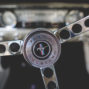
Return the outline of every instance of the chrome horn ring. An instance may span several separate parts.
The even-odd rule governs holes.
[[[39,68],[44,68],[48,67],[52,65],[59,59],[61,52],[61,45],[58,39],[59,38],[55,38],[57,37],[53,35],[54,34],[50,32],[43,28],[39,28],[37,29],[26,36],[24,41],[23,50],[23,54],[25,58],[25,60],[33,66]]]

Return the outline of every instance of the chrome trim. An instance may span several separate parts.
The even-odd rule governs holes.
[[[60,43],[65,43],[63,42],[69,41],[75,38],[76,37],[77,37],[84,34],[84,33],[89,31],[89,27],[86,27],[84,23],[85,21],[85,20],[89,19],[89,16],[87,16],[82,19],[74,23],[64,27],[61,29],[56,29],[58,30],[54,31],[54,33],[59,39]],[[59,33],[63,30],[65,30],[66,29],[71,33],[71,37],[68,39],[61,39]],[[82,31],[78,33],[74,33],[72,30],[72,27],[76,24],[77,24],[81,25],[82,29]]]
[[[27,34],[27,35],[24,40],[23,49],[23,55],[26,61],[29,63],[33,66],[39,68],[44,68],[48,67],[53,64],[59,59],[61,52],[61,43],[60,45],[58,38],[57,40],[57,36],[56,38],[52,32],[47,30],[48,29],[42,28],[38,28],[33,31]],[[38,43],[40,41],[45,42],[45,41],[49,42],[47,43],[50,44],[50,48],[53,48],[52,49],[52,52],[51,49],[50,50],[51,52],[49,56],[47,58],[45,57],[41,60],[40,61],[41,57],[39,57],[37,58],[35,54],[34,56],[33,50],[32,52],[33,47],[37,41]]]
[[[47,68],[50,68],[53,72],[53,76],[49,78],[48,78],[44,76],[44,72],[45,68],[44,69],[40,69],[42,77],[45,87],[45,89],[48,89],[47,86],[50,81],[51,81],[55,82],[56,86],[56,88],[54,89],[59,89],[58,81],[57,78],[55,70],[54,65],[51,66]]]
[[[23,41],[22,40],[18,40],[16,41],[12,41],[0,42],[0,45],[4,45],[5,47],[5,52],[4,53],[0,53],[0,56],[4,56],[15,55],[22,54],[22,49]],[[11,52],[9,48],[11,43],[18,43],[20,47],[20,48],[18,52]]]
[[[23,23],[27,22],[31,23],[29,22],[42,22],[46,23],[44,22],[56,23],[60,23],[64,22],[65,17],[68,12],[68,10],[64,9],[63,10],[59,9],[54,10],[52,9],[53,10],[47,9],[42,10],[36,9],[38,10],[25,9],[27,10],[21,9],[23,10],[19,9],[18,10],[14,10],[14,11],[17,16],[19,22],[25,22]]]

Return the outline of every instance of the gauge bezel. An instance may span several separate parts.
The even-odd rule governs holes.
[[[9,27],[15,27],[17,23],[17,17],[15,13],[11,11],[5,11],[4,13],[3,11],[1,18],[1,22],[2,26]],[[6,13],[8,12],[13,15],[15,19],[14,23],[12,22],[14,24],[6,24],[3,20],[4,17],[2,16]]]

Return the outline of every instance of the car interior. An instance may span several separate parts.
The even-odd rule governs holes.
[[[0,0],[0,89],[89,89],[89,0]]]

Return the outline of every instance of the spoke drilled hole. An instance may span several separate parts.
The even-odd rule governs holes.
[[[89,27],[89,19],[85,20],[85,26],[88,27]]]
[[[49,88],[47,89],[56,89],[56,85],[55,82],[51,81],[49,82],[47,87]]]
[[[64,29],[60,32],[59,36],[60,34],[60,38],[64,39],[68,39],[70,36],[70,32],[68,30]]]
[[[13,52],[18,52],[20,48],[20,45],[17,43],[14,43],[10,44],[10,51]]]
[[[0,53],[4,53],[6,51],[6,47],[4,45],[0,44]]]
[[[48,78],[49,78],[53,76],[53,72],[52,69],[48,68],[47,67],[44,71],[44,76]]]
[[[74,26],[73,24],[72,31],[75,33],[80,33],[82,30],[82,26],[79,24],[75,24]]]

